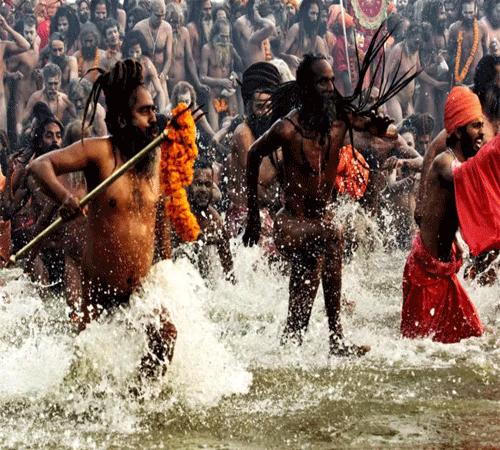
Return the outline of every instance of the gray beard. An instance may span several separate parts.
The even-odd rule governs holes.
[[[205,41],[209,41],[210,33],[213,25],[213,21],[211,19],[207,21],[203,20],[202,21],[202,30],[203,36]]]

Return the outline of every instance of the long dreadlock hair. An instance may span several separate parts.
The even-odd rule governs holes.
[[[91,116],[87,126],[90,127],[94,120],[97,109],[97,105],[101,92],[104,94],[107,110],[105,118],[105,123],[110,134],[115,136],[120,134],[120,129],[118,121],[118,117],[123,117],[130,108],[129,101],[135,90],[144,83],[143,70],[141,63],[132,59],[119,60],[108,72],[98,67],[88,70],[91,71],[96,70],[100,74],[97,78],[88,97],[85,108],[82,125],[82,141],[85,134],[84,130],[87,122],[87,115],[91,110]]]
[[[356,47],[357,64],[359,76],[357,83],[352,94],[344,97],[334,86],[334,101],[338,117],[346,122],[351,140],[353,143],[353,133],[348,114],[368,117],[371,111],[376,110],[402,90],[418,76],[421,71],[416,71],[411,75],[413,67],[399,75],[401,61],[399,61],[393,73],[385,78],[385,57],[384,46],[394,31],[384,32],[384,24],[382,24],[375,33],[365,54],[364,58],[360,61]],[[272,123],[288,114],[294,109],[300,109],[310,101],[314,87],[311,77],[312,67],[315,62],[322,59],[327,59],[322,55],[306,54],[298,68],[296,80],[283,84],[273,93],[270,107]],[[375,102],[368,107],[373,87],[379,88],[380,94]],[[367,89],[363,89],[363,82],[371,67],[374,71]]]

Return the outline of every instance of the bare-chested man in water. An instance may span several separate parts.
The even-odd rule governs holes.
[[[253,245],[258,241],[261,231],[257,191],[259,168],[262,158],[282,146],[284,179],[283,186],[285,207],[277,214],[274,226],[274,240],[279,251],[292,262],[292,270],[289,287],[289,311],[282,342],[291,340],[300,344],[307,327],[320,281],[322,281],[330,335],[330,354],[338,356],[364,355],[370,348],[346,344],[343,337],[340,316],[343,241],[341,227],[336,223],[331,203],[340,152],[349,125],[339,117],[346,117],[355,129],[366,129],[377,135],[398,136],[395,127],[388,128],[391,120],[386,117],[372,115],[368,118],[350,115],[343,111],[336,110],[333,70],[324,56],[315,56],[307,54],[298,69],[296,83],[285,85],[282,90],[294,90],[299,99],[299,107],[274,124],[249,150],[247,170],[249,222],[243,238],[245,244]]]
[[[31,46],[29,42],[20,34],[15,31],[11,26],[9,26],[5,18],[0,14],[0,33],[7,33],[13,37],[14,41],[6,40],[0,40],[0,118],[0,130],[7,130],[7,108],[5,90],[3,80],[6,70],[6,59],[11,55],[12,55],[30,50]]]
[[[154,150],[142,161],[95,197],[90,203],[87,215],[88,223],[82,266],[82,283],[83,293],[81,317],[81,328],[100,315],[103,310],[127,304],[131,295],[138,287],[151,268],[155,242],[155,229],[166,226],[157,222],[158,213],[163,205],[160,187],[158,150]],[[29,167],[47,194],[61,205],[61,216],[66,220],[82,213],[78,200],[56,179],[59,174],[83,170],[90,191],[139,151],[159,133],[151,96],[143,86],[142,67],[137,61],[126,60],[117,63],[112,70],[98,77],[94,89],[102,86],[107,106],[106,121],[111,137],[90,139],[76,142],[69,147],[51,152],[33,161]],[[176,329],[168,318],[168,314],[165,309],[161,314],[160,327],[156,328],[152,325],[149,330],[151,337],[150,347],[163,366],[172,358]],[[143,359],[143,368],[154,371],[154,357]]]
[[[387,79],[392,79],[396,76],[400,76],[408,71],[414,73],[420,70],[420,64],[419,51],[422,32],[420,24],[412,23],[408,28],[404,41],[395,45],[392,49],[387,59],[385,75]],[[395,96],[387,102],[387,112],[398,124],[406,117],[414,113],[413,100],[413,96],[415,89],[415,82],[411,82]],[[421,72],[419,76],[424,82],[436,88],[445,90],[449,87],[447,82],[438,82],[431,77],[425,72]]]
[[[210,37],[210,42],[203,46],[202,55],[202,60],[200,70],[200,81],[211,88],[210,95],[210,100],[208,106],[208,119],[211,126],[214,131],[219,131],[219,113],[224,112],[231,114],[237,111],[236,86],[236,80],[231,80],[233,73],[242,69],[242,60],[236,52],[231,42],[230,25],[226,19],[218,19],[214,24]]]
[[[472,0],[461,0],[459,4],[461,16],[461,21],[455,22],[450,28],[448,44],[448,64],[453,75],[453,84],[463,84],[468,85],[472,84],[475,71],[478,64],[483,55],[487,53],[488,37],[488,32],[484,23],[476,19],[475,2]],[[462,35],[462,39],[458,38]]]
[[[15,121],[20,121],[30,97],[37,89],[37,84],[38,78],[35,69],[38,63],[39,51],[39,39],[36,33],[37,22],[35,15],[25,15],[23,18],[23,36],[30,45],[30,49],[24,52],[13,55],[7,61],[7,69],[13,76],[10,81],[9,90],[11,96],[16,95],[9,100],[9,105],[15,105],[16,111]],[[20,126],[17,130],[18,134],[21,130]]]

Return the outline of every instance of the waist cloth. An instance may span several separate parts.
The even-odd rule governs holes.
[[[419,233],[413,243],[413,247],[405,266],[403,280],[403,303],[401,323],[401,334],[408,338],[416,338],[431,337],[433,341],[445,343],[454,343],[466,338],[481,336],[484,330],[476,309],[466,292],[460,284],[456,275],[462,264],[462,253],[456,242],[453,243],[449,262],[443,262],[429,254],[422,241]]]

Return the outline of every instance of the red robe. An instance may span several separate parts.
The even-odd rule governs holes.
[[[472,254],[476,255],[482,252],[500,248],[500,135],[497,136],[480,149],[477,155],[461,164],[461,166],[456,168],[453,172],[456,203],[461,233]]]
[[[407,260],[404,271],[403,284],[403,302],[401,326],[401,334],[408,338],[415,338],[432,337],[433,341],[445,343],[454,343],[466,338],[482,335],[484,329],[474,306],[464,289],[460,284],[456,275],[462,265],[462,257],[461,252],[457,244],[453,243],[449,262],[443,262],[433,257],[424,246],[419,233],[413,243],[413,248]]]

